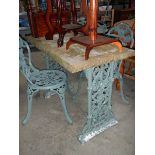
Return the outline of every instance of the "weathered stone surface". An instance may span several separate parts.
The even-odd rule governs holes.
[[[110,62],[114,60],[120,60],[129,57],[134,56],[135,54],[134,50],[126,48],[123,48],[123,52],[119,52],[118,48],[114,45],[110,44],[99,46],[92,49],[89,56],[89,59],[87,60],[84,59],[85,49],[85,47],[81,45],[77,44],[71,45],[69,49],[67,51],[66,48],[66,43],[69,39],[71,37],[71,33],[64,38],[64,45],[58,49],[57,44],[58,35],[55,35],[53,40],[46,40],[44,37],[40,38],[35,38],[31,36],[27,36],[26,39],[36,47],[40,50],[46,53],[50,56],[57,62],[70,72],[73,73],[74,73],[93,67]]]

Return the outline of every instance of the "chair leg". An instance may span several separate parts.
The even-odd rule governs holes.
[[[128,104],[128,98],[124,95],[123,86],[123,78],[121,77],[119,78],[120,84],[120,94],[123,101],[127,104]]]
[[[27,124],[31,114],[32,108],[32,98],[34,93],[32,89],[31,90],[29,86],[28,85],[27,96],[27,102],[28,106],[27,109],[27,113],[22,122],[23,125]]]
[[[124,95],[123,86],[123,78],[124,72],[125,66],[124,68],[125,62],[125,60],[122,60],[119,65],[119,67],[116,73],[115,78],[117,79],[116,82],[116,86],[119,86],[120,89],[120,95],[123,101],[127,104],[128,102],[128,98]],[[117,80],[118,82],[119,80],[119,85],[118,84]]]
[[[70,116],[69,117],[69,113],[68,113],[65,101],[65,95],[63,94],[59,94],[60,102],[64,113],[65,117],[69,124],[72,124],[73,122]]]

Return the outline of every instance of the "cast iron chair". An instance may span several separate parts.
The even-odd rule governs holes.
[[[133,48],[134,44],[134,36],[133,32],[129,26],[128,24],[124,23],[120,23],[118,24],[113,27],[108,31],[107,35],[113,37],[118,38],[119,40],[122,44],[122,46],[126,47]],[[120,93],[122,98],[124,102],[128,103],[128,101],[125,97],[123,91],[123,79],[121,71],[121,65],[125,65],[123,63],[123,59],[122,61],[118,61],[116,64],[114,74],[114,78],[118,80],[119,80],[120,86]],[[116,88],[118,88],[118,81],[116,81]]]
[[[59,70],[63,72],[65,72],[65,73],[67,77],[67,82],[66,80],[67,86],[67,90],[70,95],[71,95],[74,102],[76,101],[78,100],[76,100],[79,95],[80,90],[82,82],[81,84],[81,78],[84,77],[85,77],[84,72],[80,72],[82,73],[75,75],[77,74],[72,75],[72,79],[71,77],[68,71],[67,71],[61,66],[50,57],[46,54],[45,53],[45,58],[44,56],[45,60],[46,68],[52,70]],[[52,92],[48,91],[46,93],[46,98],[50,98]],[[76,79],[78,84],[77,85],[75,81],[74,83],[75,77],[78,79]]]
[[[19,41],[20,45],[19,52],[19,60],[20,70],[23,74],[25,77],[27,81],[27,91],[28,107],[28,111],[22,123],[25,124],[27,123],[30,117],[32,109],[32,96],[40,90],[49,90],[53,92],[53,94],[57,94],[59,96],[61,103],[62,108],[66,119],[71,125],[72,121],[72,120],[69,115],[66,107],[65,100],[66,81],[66,76],[64,72],[57,70],[39,70],[32,65],[31,60],[31,52],[28,44],[27,43],[27,42],[20,38]],[[22,52],[26,50],[28,56],[27,56]]]

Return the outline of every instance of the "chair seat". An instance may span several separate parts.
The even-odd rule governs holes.
[[[66,77],[65,73],[61,72],[63,71],[53,70],[41,70],[43,71],[33,72],[31,75],[30,80],[32,81],[33,85],[33,87],[39,87],[41,89],[48,89],[48,88],[50,89],[52,85],[52,87],[53,89],[63,85],[63,83],[64,85],[66,81]]]
[[[25,41],[20,37],[19,40],[19,64],[20,71],[22,72],[26,79],[28,83],[27,86],[27,105],[28,103],[27,109],[27,113],[23,121],[23,124],[26,124],[28,121],[30,117],[32,109],[32,103],[33,95],[39,91],[42,90],[46,90],[52,92],[52,94],[57,94],[59,97],[62,108],[66,119],[68,123],[72,124],[72,120],[68,113],[65,100],[66,81],[66,75],[63,71],[55,70],[39,70],[33,66],[32,62],[31,61],[31,51],[29,46],[27,42]],[[26,53],[27,50],[27,54],[24,54],[24,48]]]

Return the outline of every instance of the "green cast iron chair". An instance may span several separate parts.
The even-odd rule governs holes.
[[[123,47],[126,47],[133,48],[134,44],[134,35],[132,30],[128,24],[122,22],[121,24],[121,22],[117,24],[111,28],[110,29],[107,34],[109,36],[113,37],[118,38],[120,42],[121,42]]]
[[[71,125],[72,121],[72,120],[68,113],[65,102],[65,98],[66,82],[66,76],[64,72],[57,70],[39,70],[32,65],[31,60],[31,51],[27,42],[25,41],[20,37],[19,40],[19,60],[20,70],[23,74],[25,77],[27,81],[27,94],[28,106],[28,110],[26,115],[22,123],[25,124],[27,123],[30,117],[32,109],[32,96],[40,90],[49,90],[53,92],[53,94],[57,94],[59,96],[61,105],[66,119]],[[27,57],[26,55],[25,51],[27,51]]]
[[[54,70],[59,70],[65,73],[67,77],[67,89],[68,93],[72,96],[73,101],[76,102],[79,95],[80,90],[82,82],[81,84],[81,78],[84,77],[85,77],[83,72],[82,72],[75,74],[68,74],[70,73],[66,70],[50,57],[46,54],[44,56],[46,67],[47,69]],[[52,92],[48,91],[46,93],[46,98],[50,98]],[[77,82],[74,81],[76,80]]]
[[[128,24],[124,23],[122,23],[120,22],[110,29],[106,35],[109,36],[113,37],[118,38],[118,39],[121,43],[123,47],[133,48],[134,44],[134,36],[133,32]],[[121,61],[117,61],[115,65],[114,76],[114,78],[119,80],[120,84],[120,94],[124,102],[128,103],[128,101],[126,97],[124,96],[123,89],[123,79],[121,71],[121,67],[123,60]]]

